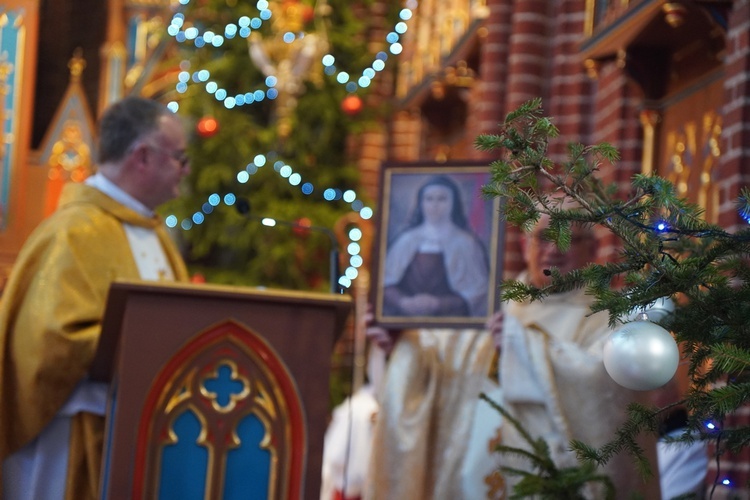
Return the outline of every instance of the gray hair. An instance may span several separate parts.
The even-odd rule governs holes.
[[[161,116],[172,115],[171,111],[159,102],[149,99],[131,96],[123,99],[111,105],[104,113],[99,123],[99,134],[98,163],[104,163],[118,161],[124,158],[129,149],[142,137],[158,129],[158,121]]]

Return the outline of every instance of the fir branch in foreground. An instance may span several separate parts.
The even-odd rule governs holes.
[[[709,439],[716,441],[717,461],[725,450],[739,451],[750,445],[750,426],[724,427],[724,417],[750,402],[750,229],[744,228],[731,232],[705,221],[702,208],[680,197],[672,182],[654,175],[634,175],[629,193],[624,193],[614,181],[604,185],[599,175],[618,159],[616,150],[609,144],[590,146],[574,144],[568,147],[568,160],[555,164],[547,155],[549,141],[559,133],[550,120],[542,115],[541,100],[535,98],[509,114],[497,135],[477,137],[476,146],[485,151],[498,150],[498,159],[490,164],[491,180],[482,190],[489,197],[502,197],[502,216],[506,222],[529,232],[542,215],[549,216],[551,230],[544,234],[562,249],[568,248],[571,225],[598,225],[615,237],[606,240],[620,252],[616,264],[590,265],[581,271],[563,275],[550,268],[551,285],[541,289],[509,281],[503,283],[503,300],[539,300],[556,291],[584,287],[595,299],[593,311],[609,311],[611,327],[635,307],[643,307],[659,297],[672,297],[678,304],[677,313],[661,324],[672,331],[688,359],[689,390],[682,401],[689,410],[688,427],[680,440]],[[660,411],[632,405],[628,408],[628,419],[612,441],[598,450],[576,442],[578,457],[600,465],[620,451],[633,455],[639,468],[647,474],[649,467],[635,437],[642,432],[655,433]],[[736,204],[739,215],[750,222],[750,188],[742,188]],[[709,419],[719,431],[707,431],[704,422]]]
[[[644,432],[656,433],[658,426],[658,417],[664,409],[651,409],[637,403],[631,403],[627,409],[628,419],[618,430],[614,439],[598,449],[592,447],[578,440],[574,440],[571,445],[579,460],[595,463],[599,465],[605,464],[614,456],[623,452],[630,454],[633,458],[638,471],[645,478],[653,477],[653,473],[649,462],[642,447],[637,443],[637,437]]]
[[[604,498],[608,500],[615,498],[615,490],[610,478],[603,474],[597,473],[597,465],[592,462],[587,462],[575,467],[558,468],[552,459],[547,443],[542,439],[534,439],[518,420],[511,415],[500,405],[488,397],[485,393],[481,393],[479,398],[485,401],[504,417],[503,425],[511,424],[531,447],[531,452],[519,448],[502,445],[497,446],[495,450],[505,455],[514,455],[530,461],[531,470],[523,470],[506,466],[501,466],[501,472],[522,478],[514,487],[510,499],[517,499],[531,497],[549,500],[582,500],[586,498],[582,492],[587,484],[599,484],[603,489]]]

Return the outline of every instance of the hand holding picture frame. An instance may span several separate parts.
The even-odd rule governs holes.
[[[482,198],[481,187],[490,181],[489,166],[466,163],[456,164],[385,164],[383,170],[374,265],[373,296],[375,322],[383,326],[397,328],[420,327],[484,327],[487,319],[499,306],[498,279],[501,275],[502,259],[503,227],[499,219],[499,201]]]

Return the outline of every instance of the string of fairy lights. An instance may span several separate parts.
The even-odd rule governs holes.
[[[226,41],[238,38],[247,39],[273,17],[268,0],[257,0],[256,5],[258,12],[256,17],[242,16],[235,21],[227,23],[222,30],[200,29],[189,22],[181,10],[174,13],[166,32],[179,43],[192,43],[196,49],[222,47]],[[325,75],[332,77],[350,93],[369,87],[373,79],[385,69],[389,52],[394,56],[404,51],[399,39],[408,29],[407,21],[412,18],[418,0],[409,0],[406,5],[399,13],[399,20],[385,38],[389,50],[376,53],[371,64],[357,76],[337,67],[335,56],[329,52],[320,59]],[[192,69],[190,60],[185,59],[181,63],[175,90],[179,94],[185,94],[191,84],[202,84],[205,92],[212,95],[228,109],[277,98],[279,78],[270,74],[264,80],[265,88],[255,88],[232,94],[212,78],[209,70],[204,68]],[[302,176],[294,171],[293,167],[280,160],[273,160],[274,154],[259,154],[236,174],[236,182],[246,184],[256,172],[271,162],[275,171],[292,186],[298,186],[302,195],[310,196],[317,190],[312,182],[303,182]],[[220,205],[234,206],[238,198],[232,192],[224,194],[212,193],[192,215],[181,220],[174,214],[166,216],[166,222],[169,227],[178,227],[187,231],[205,222],[206,218]],[[347,234],[349,241],[346,249],[350,263],[338,280],[338,284],[348,289],[359,274],[359,269],[363,264],[359,242],[362,237],[361,229],[354,227]],[[361,201],[354,190],[344,190],[330,187],[322,190],[322,196],[325,201],[332,202],[342,200],[365,221],[373,216],[373,210]],[[282,41],[288,45],[304,39],[305,32],[287,32],[282,34]],[[179,111],[179,101],[170,101],[167,107],[174,112]],[[277,222],[272,218],[264,218],[261,223],[272,227]],[[178,0],[185,8],[192,0]]]
[[[208,216],[220,205],[234,206],[237,201],[237,197],[234,193],[230,192],[223,195],[216,193],[210,194],[199,210],[195,211],[192,215],[181,220],[174,214],[168,215],[165,220],[167,226],[173,228],[178,227],[187,231],[192,229],[194,225],[203,224]],[[359,243],[362,237],[361,229],[354,227],[347,234],[349,241],[346,250],[349,257],[349,264],[338,280],[338,284],[348,289],[359,274],[359,268],[364,264]],[[322,191],[322,196],[325,201],[330,202],[343,200],[364,220],[371,219],[374,214],[372,209],[364,205],[363,201],[358,199],[355,190],[344,190],[329,187]],[[280,160],[276,160],[271,167],[292,186],[299,186],[301,194],[310,196],[317,190],[311,182],[303,182],[302,176],[293,170],[291,166]],[[274,154],[258,154],[246,167],[237,172],[236,177],[237,183],[246,184],[252,176],[269,163],[269,158],[273,158]],[[276,226],[276,220],[270,217],[265,217],[260,222],[267,226]]]
[[[273,16],[268,0],[258,0],[256,6],[258,13],[257,17],[242,16],[234,22],[227,23],[222,30],[215,31],[208,29],[202,31],[189,23],[183,12],[179,11],[174,14],[166,32],[179,43],[191,43],[197,48],[211,47],[219,48],[228,40],[239,38],[248,39],[254,31],[258,31]],[[330,53],[325,54],[320,61],[326,75],[335,77],[335,81],[344,86],[348,92],[353,93],[360,88],[367,88],[378,73],[385,69],[389,52],[394,55],[400,54],[404,49],[400,41],[402,35],[406,33],[408,28],[407,22],[413,17],[413,12],[417,6],[417,0],[410,0],[399,13],[399,20],[385,37],[389,51],[381,51],[375,55],[371,64],[363,70],[359,76],[353,76],[348,72],[337,68],[335,56]],[[212,95],[228,109],[269,99],[274,99],[279,95],[276,86],[279,78],[270,74],[265,81],[266,89],[254,89],[232,94],[212,79],[208,69],[200,69],[190,72],[190,61],[184,60],[181,64],[181,69],[175,89],[180,94],[187,93],[190,84],[203,84],[203,90]],[[305,33],[284,32],[282,36],[284,43],[290,44],[300,41],[305,37]],[[179,104],[174,100],[170,105],[174,112],[179,108]],[[180,5],[187,6],[191,0],[180,0]]]

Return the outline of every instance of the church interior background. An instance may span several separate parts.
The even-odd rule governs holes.
[[[243,28],[267,38],[262,43],[248,35],[242,42],[248,67],[270,64],[278,83],[266,88],[265,101],[276,98],[272,124],[282,138],[298,133],[306,124],[295,122],[289,111],[316,78],[341,84],[341,93],[330,104],[348,120],[345,154],[353,167],[344,186],[331,185],[336,220],[328,219],[341,247],[342,284],[354,295],[360,309],[367,299],[369,257],[382,163],[491,162],[473,147],[475,136],[494,132],[506,113],[533,97],[542,97],[546,114],[553,117],[562,134],[550,146],[552,158],[564,158],[566,142],[611,142],[623,156],[608,180],[627,190],[632,174],[651,171],[672,180],[685,197],[705,208],[706,218],[729,229],[748,223],[735,213],[733,200],[750,179],[750,0],[559,0],[457,0],[355,1],[348,5],[366,25],[358,35],[370,67],[337,69],[317,44],[309,43],[302,52],[286,49],[272,36],[319,42],[325,30],[310,21],[336,17],[338,5],[302,0],[260,2],[189,0],[3,0],[0,13],[0,286],[4,281],[22,244],[38,222],[53,210],[62,184],[83,181],[95,168],[96,117],[108,103],[132,93],[158,98],[182,109],[195,94],[179,89],[202,84],[199,66],[186,70],[175,57],[175,46],[193,37],[191,16],[210,6],[240,31],[200,32],[204,43],[241,37]],[[353,321],[337,350],[342,373],[363,362],[362,333]],[[510,278],[522,269],[517,230],[505,234],[504,274]],[[223,123],[197,120],[197,136],[230,147],[235,140]],[[724,457],[721,468],[734,485],[747,482],[750,456]],[[204,116],[221,116],[239,103],[213,89],[213,109],[205,108]],[[206,219],[210,211],[195,207],[195,213],[173,218],[175,234]],[[250,23],[264,20],[262,11],[290,28],[260,31]],[[306,171],[311,184],[330,182],[322,166]],[[319,268],[328,268],[327,253],[297,257]],[[597,258],[605,259],[614,252],[614,243],[603,236]],[[294,212],[294,197],[278,217],[301,220],[306,214]],[[233,13],[241,7],[256,10],[258,17],[244,21]],[[747,421],[750,412],[742,411],[735,417]],[[295,18],[308,16],[302,25]]]

